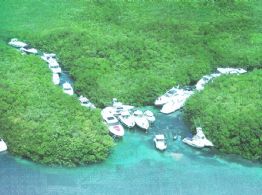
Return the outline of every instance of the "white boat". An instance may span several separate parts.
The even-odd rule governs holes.
[[[104,120],[108,127],[110,134],[112,134],[114,136],[119,137],[123,137],[125,132],[124,133],[124,129],[117,119],[116,117],[111,114],[104,111],[101,112],[101,113]]]
[[[60,83],[60,79],[59,75],[60,74],[54,73],[52,77],[52,80],[55,85],[58,85]]]
[[[161,96],[156,99],[154,104],[157,106],[159,106],[163,105],[169,101],[170,101],[170,98],[176,95],[179,89],[178,87],[174,87],[172,88],[165,93],[165,94]]]
[[[147,110],[144,112],[144,116],[146,117],[149,122],[153,123],[155,121],[155,117],[153,113],[154,112],[149,111],[151,110]]]
[[[37,54],[38,53],[37,49],[33,48],[32,48],[27,45],[27,46],[20,48],[20,51],[26,53],[33,54]]]
[[[4,143],[3,139],[0,138],[0,152],[6,151],[7,150],[7,146],[5,142]]]
[[[19,39],[13,38],[13,40],[12,38],[8,44],[14,47],[20,48],[28,46],[27,45],[27,44],[23,42],[19,41],[17,40]]]
[[[49,53],[51,54],[46,53],[42,53],[44,54],[41,56],[41,60],[42,59],[47,62],[50,63],[52,63],[52,60],[57,60],[55,59],[56,55],[57,54]]]
[[[133,116],[128,112],[130,111],[123,111],[119,117],[120,122],[124,125],[129,128],[131,128],[135,126],[135,120]]]
[[[74,93],[73,89],[70,83],[66,82],[62,85],[63,87],[64,94],[65,93],[69,95],[73,95]]]
[[[212,142],[207,139],[204,134],[201,127],[197,127],[196,130],[197,131],[196,135],[195,135],[191,138],[187,137],[182,140],[185,143],[191,146],[198,148],[208,147],[212,147],[214,146]]]
[[[145,116],[144,116],[142,111],[138,110],[137,110],[133,113],[134,119],[135,117],[135,122],[137,126],[145,130],[147,130],[149,127],[149,122]]]
[[[81,95],[79,98],[79,102],[80,101],[82,106],[93,109],[97,107],[93,106],[95,105],[91,103],[89,99]]]
[[[115,98],[113,98],[112,105],[115,111],[114,110],[115,114],[114,112],[115,115],[119,115],[122,113],[120,112],[127,111],[131,110],[135,107],[130,105],[125,105],[121,102],[120,102]]]
[[[178,110],[183,107],[186,101],[194,92],[192,91],[183,90],[183,91],[181,90],[176,96],[172,97],[172,100],[164,105],[160,111],[161,112],[165,114],[169,114]]]
[[[217,68],[217,71],[222,74],[242,74],[248,72],[244,69],[240,68]]]
[[[61,66],[60,68],[59,64],[53,63],[49,63],[49,68],[51,69],[53,73],[61,73]]]
[[[199,80],[195,86],[197,91],[200,91],[204,89],[204,86],[214,77],[207,75],[204,76]]]
[[[166,140],[163,134],[158,134],[160,135],[155,135],[154,140],[155,146],[158,150],[162,151],[166,149],[167,147],[167,145]]]

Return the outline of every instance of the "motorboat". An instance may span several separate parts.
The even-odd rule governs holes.
[[[158,150],[163,151],[167,148],[167,145],[165,137],[163,134],[158,134],[160,135],[155,135],[154,140],[153,138],[155,145],[155,146]]]
[[[97,107],[93,106],[95,105],[91,103],[89,99],[81,95],[79,98],[79,102],[80,101],[82,106],[93,109]]]
[[[127,111],[123,111],[119,117],[120,122],[127,127],[130,128],[134,127],[136,123],[135,122],[134,116],[129,113],[129,111],[125,110]]]
[[[248,72],[244,69],[240,68],[217,68],[217,71],[222,74],[242,74]]]
[[[197,131],[196,135],[195,135],[191,138],[187,137],[182,140],[185,143],[193,147],[199,148],[208,147],[212,147],[214,146],[213,143],[206,138],[201,127],[197,127],[196,130]]]
[[[163,105],[169,101],[170,101],[170,98],[177,94],[177,93],[180,89],[178,87],[174,87],[169,90],[163,95],[157,98],[154,103],[156,106],[160,106]]]
[[[145,130],[147,130],[149,127],[149,122],[145,116],[144,116],[142,111],[138,110],[137,110],[133,113],[134,119],[135,117],[135,122],[137,126]]]
[[[102,117],[104,121],[108,127],[110,134],[111,134],[116,137],[123,137],[125,132],[124,133],[124,129],[123,127],[119,122],[115,116],[111,114],[104,111],[101,112],[102,116]]]
[[[176,96],[172,97],[172,100],[164,105],[160,111],[161,112],[165,114],[169,114],[178,110],[183,107],[186,101],[186,100],[195,92],[191,91],[183,90],[185,91],[180,91]]]
[[[150,123],[153,123],[155,121],[155,117],[152,111],[148,110],[147,109],[144,113],[144,115]]]
[[[19,39],[13,38],[13,40],[12,38],[8,44],[14,47],[18,48],[22,48],[27,46],[27,44],[23,42],[19,41],[17,40]]]
[[[27,46],[20,48],[20,51],[26,53],[33,54],[37,54],[38,53],[37,49],[33,48],[31,48],[31,47],[27,45]]]
[[[52,80],[55,85],[58,85],[60,83],[60,79],[59,75],[60,74],[54,73],[52,77]]]
[[[65,93],[69,95],[73,95],[74,93],[73,89],[70,83],[66,82],[62,85],[64,93]]]
[[[7,146],[5,142],[4,143],[3,139],[0,138],[0,152],[6,151],[7,150]]]
[[[59,64],[53,63],[49,63],[49,68],[51,69],[53,73],[61,73],[61,66],[60,68]]]
[[[199,91],[203,90],[205,85],[214,77],[207,75],[206,75],[204,76],[197,82],[196,86],[196,90]]]

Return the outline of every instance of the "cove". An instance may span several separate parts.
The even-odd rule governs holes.
[[[192,148],[186,145],[179,139],[174,141],[172,136],[177,133],[183,138],[189,134],[189,130],[183,119],[182,112],[177,112],[170,115],[163,115],[157,110],[150,107],[154,112],[157,119],[147,134],[138,129],[126,130],[126,134],[123,139],[118,141],[109,158],[103,163],[74,168],[47,167],[14,157],[7,153],[0,154],[0,169],[1,173],[0,180],[0,194],[24,194],[28,195],[43,194],[61,194],[65,195],[74,194],[80,195],[85,194],[202,194],[262,194],[262,166],[242,159],[238,157],[223,155],[211,150],[200,150]],[[154,147],[153,138],[155,134],[160,132],[164,133],[167,138],[168,144],[168,149],[164,153],[157,151]]]

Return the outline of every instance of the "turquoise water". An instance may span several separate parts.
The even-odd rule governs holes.
[[[67,195],[72,194],[76,195],[87,194],[186,194],[190,195],[193,194],[217,194],[221,195],[236,194],[262,194],[262,166],[234,157],[222,155],[210,150],[197,150],[183,144],[181,140],[172,140],[173,134],[178,134],[183,137],[189,134],[187,126],[183,122],[181,114],[177,112],[169,116],[156,113],[157,121],[147,134],[137,129],[127,131],[123,140],[118,141],[117,145],[107,161],[100,164],[71,169],[61,168],[52,168],[35,164],[31,162],[14,157],[7,153],[0,154],[0,195],[17,194],[27,195],[44,194],[59,194]],[[158,132],[163,132],[168,138],[168,150],[162,153],[155,150],[152,138]]]

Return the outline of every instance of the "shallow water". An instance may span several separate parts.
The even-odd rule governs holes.
[[[156,113],[157,120],[147,135],[138,129],[128,130],[124,138],[118,142],[108,160],[100,164],[71,169],[63,168],[52,168],[35,164],[31,162],[14,157],[6,153],[0,154],[0,194],[24,194],[28,195],[39,194],[61,194],[65,195],[72,194],[76,195],[85,194],[195,194],[226,194],[262,194],[262,166],[257,165],[239,158],[227,156],[222,156],[212,151],[194,149],[182,143],[182,140],[172,140],[173,134],[178,134],[184,137],[189,133],[187,128],[183,121],[180,113],[175,113],[171,115],[164,115]],[[155,150],[152,138],[158,132],[163,132],[168,138],[168,150],[162,153]]]

